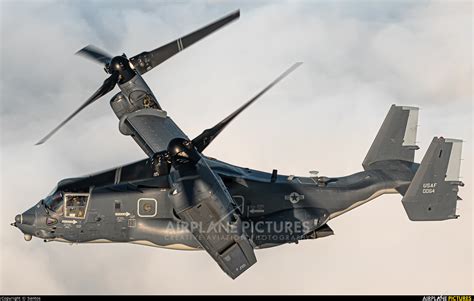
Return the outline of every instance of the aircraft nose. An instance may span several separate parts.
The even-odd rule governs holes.
[[[30,213],[26,213],[21,214],[17,214],[15,217],[15,222],[11,225],[20,229],[20,231],[24,234],[24,238],[26,241],[30,241],[32,239],[32,235],[34,231],[33,226],[35,219],[35,215]]]
[[[15,216],[15,221],[17,224],[32,225],[33,225],[35,217],[35,215],[33,214],[23,213],[25,214],[19,214]]]

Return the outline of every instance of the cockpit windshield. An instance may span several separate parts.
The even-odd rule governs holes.
[[[62,208],[64,202],[63,195],[61,191],[60,191],[48,196],[44,199],[44,203],[47,208],[51,210],[56,212],[60,212]]]

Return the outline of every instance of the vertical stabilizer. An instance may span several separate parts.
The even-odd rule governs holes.
[[[419,109],[416,107],[400,106],[392,105],[373,143],[362,164],[365,170],[369,169],[370,165],[376,162],[390,160],[397,160],[413,162],[415,151],[419,148],[416,145],[416,138],[418,122],[418,113]]]
[[[464,185],[459,179],[461,158],[462,140],[454,139],[447,139],[435,137],[431,143],[407,191],[402,200],[403,205],[410,220],[417,221],[424,221],[443,220],[457,218],[456,212],[456,208],[458,197],[458,186]]]

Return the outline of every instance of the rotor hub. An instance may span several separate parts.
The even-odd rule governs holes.
[[[193,145],[192,142],[183,138],[174,138],[169,142],[167,150],[172,162],[172,164],[177,165],[189,163],[197,163],[201,157]]]
[[[129,68],[130,68],[130,64],[128,60],[128,59],[123,56],[115,56],[110,62],[108,68],[110,73],[112,73],[115,71],[117,71],[121,73]]]

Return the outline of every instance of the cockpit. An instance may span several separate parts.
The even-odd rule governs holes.
[[[50,195],[43,200],[44,204],[48,209],[66,217],[75,218],[85,218],[87,207],[88,202],[90,195],[89,193],[69,193],[58,191]]]
[[[46,197],[43,202],[47,209],[51,210],[58,213],[63,210],[63,203],[64,205],[63,199],[63,195],[61,191],[58,191],[53,194],[51,194]]]

